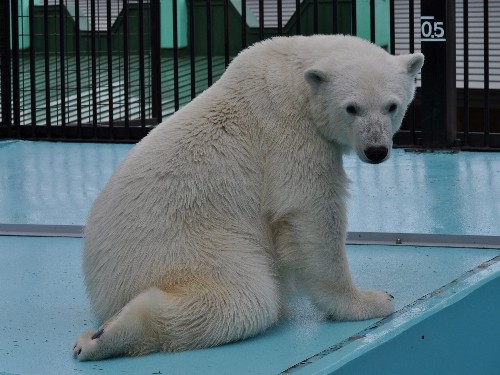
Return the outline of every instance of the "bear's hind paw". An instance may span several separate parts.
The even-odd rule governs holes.
[[[81,361],[100,359],[98,355],[98,339],[104,331],[100,330],[95,332],[88,331],[79,336],[76,342],[73,347],[73,357]]]

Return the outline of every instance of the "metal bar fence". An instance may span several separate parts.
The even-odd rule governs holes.
[[[11,53],[10,42],[11,38],[10,7],[10,1],[0,1],[0,79],[1,101],[0,103],[2,110],[0,118],[2,127],[0,128],[4,137],[12,137],[11,130],[12,119],[11,118],[11,103],[12,99],[11,92]]]
[[[97,88],[97,64],[96,27],[96,7],[95,0],[91,0],[90,4],[91,10],[91,66],[92,88],[93,88]],[[92,122],[93,136],[96,136],[98,120],[97,94],[97,90],[93,89],[91,97],[92,97]],[[125,55],[125,61],[128,57]],[[127,109],[125,109],[126,114],[127,116]],[[124,30],[124,36],[126,33]]]
[[[36,125],[37,121],[36,114],[36,106],[37,102],[36,93],[37,90],[35,57],[34,34],[34,0],[29,0],[29,38],[30,42],[29,51],[30,81],[30,86],[31,116],[31,122],[32,136],[36,136]]]
[[[207,76],[208,86],[211,86],[213,82],[213,75],[212,71],[213,67],[212,55],[212,9],[211,0],[206,0],[206,23],[207,27],[206,29],[207,57],[206,55],[207,61]]]
[[[247,8],[246,0],[242,0],[241,5],[241,34],[242,36],[241,41],[241,45],[242,49],[246,48],[247,46],[247,35],[246,31],[247,17],[247,13],[246,6]],[[189,8],[193,9],[193,6]]]
[[[108,99],[109,121],[108,121],[110,132],[111,138],[114,138],[114,134],[113,130],[114,124],[114,116],[113,83],[113,54],[112,33],[111,16],[112,18],[111,0],[107,0],[106,9],[106,31],[107,63],[108,77],[107,82],[108,86],[107,89]],[[76,53],[79,53],[78,48]],[[78,57],[77,60],[78,63]]]
[[[44,47],[43,49],[44,55],[45,81],[45,116],[47,129],[46,130],[48,139],[52,136],[52,132],[51,109],[50,105],[51,99],[51,90],[50,81],[49,77],[51,76],[50,68],[49,47],[49,7],[48,0],[44,0],[43,15],[43,25],[44,29],[43,36]],[[18,123],[14,123],[16,127],[21,125]]]
[[[19,31],[18,0],[11,0],[12,28],[11,27],[12,58],[12,81],[13,87],[12,91],[13,109],[13,117],[14,125],[20,122],[20,84],[19,49]],[[14,131],[13,133],[15,137],[19,137],[19,127],[14,126]]]
[[[162,89],[163,87],[161,79],[162,75],[162,69],[160,27],[160,22],[161,18],[160,13],[160,6],[159,2],[155,1],[151,3],[150,18],[151,31],[150,40],[151,44],[150,51],[150,57],[151,73],[150,77],[151,89],[151,115],[153,124],[158,124],[163,120],[162,103]],[[194,88],[194,73],[191,74],[191,98],[194,98],[193,92]],[[190,60],[192,73],[193,72],[194,66],[194,60]],[[144,131],[139,134],[139,137],[146,134]],[[194,43],[192,43],[191,48],[194,48]]]
[[[259,40],[263,40],[264,38],[264,18],[265,20],[264,11],[264,0],[259,0],[259,11],[258,15],[259,19]]]
[[[488,0],[483,0],[483,32],[484,36],[483,39],[484,61],[484,69],[483,67],[484,73],[483,79],[484,85],[484,138],[483,145],[487,147],[490,142],[490,103],[489,96],[490,98],[489,77],[489,11],[489,4]]]
[[[224,62],[226,69],[229,64],[230,60],[229,37],[229,4],[228,0],[224,0],[224,22],[223,20],[224,26]]]
[[[81,64],[81,50],[80,17],[80,0],[75,0],[75,33],[74,37],[75,43],[75,66],[76,84],[77,112],[76,116],[77,126],[77,131],[76,136],[79,140],[82,136],[81,132],[82,120],[82,87]],[[113,102],[109,99],[108,106],[111,114],[113,110]],[[109,74],[111,81],[107,81],[110,88],[111,87],[112,79],[112,74],[110,71]],[[108,50],[111,51],[110,45],[111,45],[110,39],[108,37]],[[113,122],[112,116],[111,117],[110,126],[112,131]],[[109,96],[112,96],[110,92],[108,91]],[[108,55],[108,59],[111,60],[109,54]],[[110,68],[108,64],[108,69]]]
[[[60,0],[59,5],[59,65],[60,83],[61,95],[60,93],[61,103],[60,107],[61,109],[61,124],[63,132],[63,137],[65,136],[66,120],[66,84],[65,77],[66,79],[65,70],[65,12],[64,14],[65,7],[64,0]]]
[[[409,53],[415,53],[415,45],[414,24],[415,17],[414,8],[414,1],[412,0],[409,3]],[[415,102],[412,102],[409,107],[407,111],[408,115],[409,128],[411,135],[411,143],[414,145],[418,144],[417,137],[415,131]]]
[[[391,54],[395,54],[395,38],[394,21],[395,17],[394,0],[390,0],[389,4],[390,8],[390,52]]]
[[[172,21],[173,19],[172,25],[173,31],[172,29],[173,43],[173,68],[174,90],[174,108],[176,112],[179,108],[180,104],[179,103],[179,67],[178,44],[178,36],[177,5],[177,0],[172,0],[172,15],[173,13]]]
[[[313,32],[314,34],[318,34],[319,30],[319,17],[318,0],[314,0],[313,3]]]
[[[195,57],[195,30],[194,26],[195,22],[194,15],[194,6],[189,6],[189,43],[190,65],[190,94],[192,100],[196,95],[196,78]],[[243,31],[242,35],[243,37],[242,41],[243,45],[246,45],[246,35]],[[246,2],[243,0],[243,4]],[[245,7],[245,5],[242,6]]]
[[[225,0],[45,0],[39,2],[29,0],[27,14],[20,5],[21,0],[1,0],[2,17],[1,38],[1,107],[0,139],[11,138],[130,142],[138,141],[157,124],[183,106],[216,81],[239,51],[260,40],[277,35],[328,33],[357,33],[373,42],[378,42],[392,53],[411,53],[421,49],[415,21],[420,18],[420,0],[389,0],[386,10],[380,10],[378,1],[361,2],[344,0],[243,0],[236,2]],[[457,141],[463,148],[500,149],[500,125],[497,120],[500,114],[500,69],[497,24],[500,8],[490,0],[475,1],[457,0],[457,21],[464,22],[457,52],[457,75],[459,111]],[[418,147],[423,136],[420,121],[421,106],[418,89],[416,99],[408,110],[402,131],[395,138],[395,145]],[[380,42],[384,28],[388,28],[388,41]],[[477,43],[478,24],[481,30],[481,44]],[[368,34],[362,35],[364,26],[369,24]],[[23,29],[23,17],[29,20]],[[474,53],[479,50],[483,51],[481,57]],[[386,11],[386,19],[378,15]]]
[[[278,26],[277,33],[280,37],[283,33],[283,25],[282,4],[282,0],[278,0],[277,3],[277,8]]]
[[[375,0],[371,0],[369,1],[370,13],[370,41],[375,44],[376,38],[376,20],[375,13],[376,15],[375,4]]]
[[[130,136],[129,129],[130,125],[129,86],[129,25],[128,4],[127,0],[123,0],[123,9],[122,13],[123,21],[123,81],[124,98],[123,96],[124,113],[125,133],[127,138],[131,137]],[[92,4],[94,4],[96,0],[92,0]],[[97,120],[93,123],[96,124]]]
[[[295,3],[295,8],[296,26],[296,34],[299,35],[301,34],[301,2],[300,0],[296,0]]]
[[[468,0],[463,0],[463,28],[464,32],[463,51],[463,71],[463,87],[463,106],[464,110],[463,117],[463,145],[468,147],[469,141],[469,37],[468,4]]]
[[[338,32],[338,2],[337,0],[333,0],[332,3],[332,34],[337,34]]]
[[[351,32],[353,35],[357,35],[357,1],[351,1]]]
[[[140,118],[141,126],[144,130],[145,126],[146,113],[145,106],[146,108],[145,87],[145,57],[144,38],[142,37],[144,34],[144,4],[143,0],[139,0],[139,17],[138,15],[139,23],[138,37],[139,45],[139,77],[140,111]],[[174,48],[176,51],[177,47],[176,43],[177,37],[177,17],[173,17],[174,37]],[[176,7],[177,1],[175,0],[173,2],[173,14],[177,13]],[[176,97],[176,109],[178,109],[178,101]],[[177,72],[176,72],[174,68],[174,77]]]

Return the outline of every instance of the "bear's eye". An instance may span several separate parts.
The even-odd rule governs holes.
[[[352,115],[356,115],[357,113],[357,108],[353,105],[349,105],[346,107],[346,111],[350,114]]]
[[[397,109],[397,105],[394,103],[393,103],[389,106],[388,111],[390,113],[394,113]]]

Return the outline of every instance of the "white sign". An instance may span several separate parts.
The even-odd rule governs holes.
[[[444,22],[440,21],[435,21],[433,16],[421,16],[421,42],[439,42],[446,41],[445,34]]]

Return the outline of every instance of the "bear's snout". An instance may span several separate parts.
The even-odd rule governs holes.
[[[375,146],[373,147],[369,147],[367,148],[363,151],[366,157],[370,163],[375,164],[381,163],[381,162],[385,160],[388,154],[388,148],[384,146]]]

